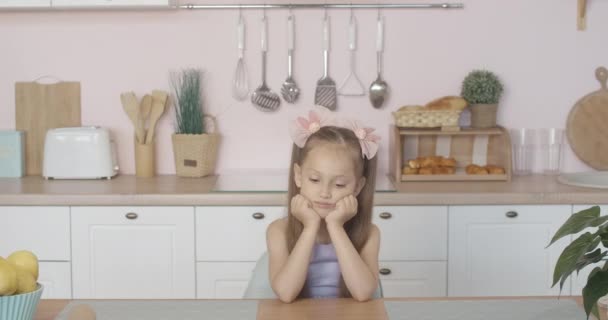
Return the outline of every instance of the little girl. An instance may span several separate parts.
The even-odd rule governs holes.
[[[267,243],[269,259],[269,277],[272,288],[281,301],[289,303],[300,297],[321,298],[351,297],[359,301],[370,300],[378,288],[378,257],[380,238],[379,229],[371,223],[373,200],[375,190],[376,156],[379,137],[373,134],[374,129],[361,127],[355,122],[340,124],[331,119],[330,112],[322,107],[310,112],[308,119],[299,117],[289,129],[294,143],[290,167],[288,197],[288,217],[272,222],[267,231]]]

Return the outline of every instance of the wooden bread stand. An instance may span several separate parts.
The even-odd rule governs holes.
[[[461,128],[457,131],[450,131],[439,128],[403,128],[392,126],[389,138],[390,155],[389,162],[389,169],[396,182],[417,181],[511,181],[512,167],[511,144],[509,133],[505,128],[499,126],[494,128],[483,129],[473,128]],[[440,137],[449,137],[449,157],[454,158],[457,164],[455,174],[435,174],[431,175],[415,174],[402,174],[402,169],[409,159],[421,156],[436,156],[437,145]],[[475,153],[480,151],[475,148],[482,148],[481,152],[486,154],[481,165],[490,164],[504,168],[504,174],[491,174],[481,175],[464,173],[464,167],[475,162]],[[410,156],[405,146],[406,140],[417,139],[417,151]],[[487,150],[484,143],[477,145],[479,137],[487,140]]]

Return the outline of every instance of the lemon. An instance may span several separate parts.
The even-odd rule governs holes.
[[[37,285],[35,280],[32,274],[21,267],[17,267],[16,269],[17,287],[16,294],[28,293],[36,290]]]
[[[0,257],[0,296],[11,295],[16,292],[17,286],[17,273],[14,266],[9,263],[4,258]]]
[[[25,250],[19,250],[21,251],[16,251],[9,255],[6,260],[14,265],[19,267],[29,272],[33,276],[36,281],[38,280],[39,269],[38,260],[35,254],[29,251]]]

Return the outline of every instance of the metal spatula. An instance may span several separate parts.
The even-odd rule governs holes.
[[[267,41],[267,22],[265,15],[262,20],[261,42],[262,56],[262,83],[253,93],[251,97],[251,102],[261,110],[266,112],[275,111],[280,105],[280,97],[275,93],[270,90],[266,84],[266,63]]]
[[[336,83],[328,76],[328,59],[330,43],[329,24],[329,19],[326,14],[323,23],[323,46],[324,68],[324,73],[322,78],[317,81],[317,85],[315,93],[315,104],[323,106],[331,110],[335,110],[337,105],[337,100]]]

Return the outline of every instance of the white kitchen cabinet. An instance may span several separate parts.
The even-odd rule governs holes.
[[[271,222],[282,217],[286,216],[286,208],[277,206],[275,207],[196,207],[196,238],[197,261],[224,261],[257,261],[261,254],[266,251],[266,229]]]
[[[385,297],[439,297],[447,295],[447,260],[448,206],[378,206],[374,207],[372,221],[380,228],[381,242],[379,255],[380,271],[380,279]]]
[[[447,261],[380,261],[380,278],[383,290],[384,297],[390,298],[397,297],[445,297],[447,294]]]
[[[559,295],[559,287],[551,288],[554,266],[560,254],[569,243],[570,239],[565,238],[546,248],[555,232],[570,215],[572,210],[570,205],[543,205],[529,206],[522,205],[518,206],[449,206],[449,217],[448,296],[506,296]],[[570,295],[570,286],[568,282],[564,288],[563,294]]]
[[[39,262],[39,277],[38,282],[44,287],[43,290],[42,299],[72,299],[71,272],[70,262]]]
[[[175,0],[52,0],[52,7],[57,8],[79,7],[84,8],[101,8],[124,7],[169,7],[175,4]]]
[[[197,298],[204,299],[238,299],[242,298],[248,282],[257,261],[266,250],[266,229],[271,222],[287,215],[285,207],[274,206],[270,207],[196,207],[196,214],[197,286]]]
[[[195,297],[194,207],[72,207],[72,247],[73,297],[77,299],[129,298],[140,299],[158,298],[167,299],[186,299]]]
[[[43,8],[51,8],[51,0],[2,0],[0,3],[0,9],[11,9],[22,8],[26,9]]]
[[[573,281],[572,286],[572,295],[578,296],[582,295],[582,289],[585,287],[589,274],[596,266],[603,267],[606,261],[602,261],[602,262],[592,265],[587,266],[578,273],[578,276],[574,271],[571,276]],[[573,214],[580,211],[589,208],[595,205],[574,205],[573,208]],[[600,205],[600,215],[603,216],[608,214],[608,205]],[[581,234],[585,232],[595,232],[598,228],[589,228],[578,234],[573,235],[572,240],[576,239]]]
[[[5,257],[18,250],[28,250],[35,254],[39,261],[39,275],[38,282],[44,286],[42,298],[49,299],[71,299],[70,246],[70,207],[22,206],[1,206],[0,212],[0,256]]]
[[[197,299],[238,299],[242,298],[246,289],[253,270],[255,267],[256,262],[197,262]]]
[[[447,257],[447,214],[448,210],[447,206],[378,206],[373,208],[373,223],[377,225],[381,232],[381,243],[379,260],[438,260],[445,261]]]
[[[28,250],[34,253],[40,261],[70,261],[70,209],[66,207],[24,206],[0,206],[0,256],[6,257],[11,253],[18,250]]]

